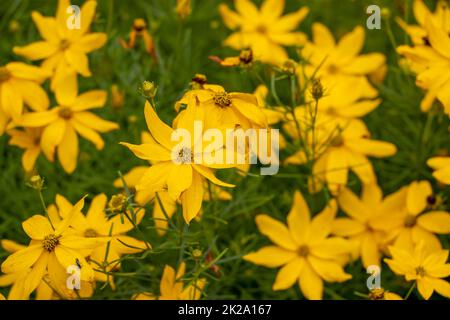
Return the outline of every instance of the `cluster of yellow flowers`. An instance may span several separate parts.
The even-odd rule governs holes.
[[[362,118],[382,104],[375,84],[382,82],[387,72],[386,59],[382,53],[361,54],[365,41],[365,30],[359,26],[337,41],[325,25],[316,22],[312,27],[312,39],[294,30],[309,12],[307,7],[283,16],[284,0],[265,0],[259,10],[250,0],[235,0],[236,13],[224,4],[218,8],[227,27],[235,30],[223,43],[242,52],[237,57],[211,58],[224,66],[250,68],[256,62],[265,63],[272,78],[271,90],[277,104],[276,108],[267,104],[268,88],[262,83],[254,93],[228,92],[222,86],[208,83],[206,76],[198,74],[192,80],[190,87],[173,106],[177,114],[170,126],[159,118],[155,99],[157,87],[146,80],[140,89],[146,98],[144,114],[149,132],[142,132],[141,144],[121,143],[137,157],[149,163],[135,168],[114,182],[114,186],[127,191],[108,199],[103,193],[94,197],[87,213],[83,215],[84,197],[74,205],[60,195],[56,195],[55,204],[45,208],[46,215],[36,215],[23,222],[23,229],[31,240],[27,246],[3,239],[1,245],[10,255],[1,266],[0,286],[11,286],[8,299],[27,299],[34,292],[37,299],[71,299],[92,297],[96,282],[107,283],[115,289],[114,272],[120,269],[121,256],[151,250],[150,244],[126,234],[138,226],[144,217],[146,204],[152,203],[154,224],[160,237],[166,233],[171,219],[180,204],[185,224],[201,219],[203,201],[231,199],[232,195],[223,189],[236,187],[218,178],[215,174],[234,167],[245,179],[251,163],[207,162],[218,153],[235,158],[238,152],[223,143],[213,149],[204,137],[181,144],[172,139],[180,128],[196,138],[196,123],[202,123],[204,130],[268,129],[276,124],[282,128],[280,147],[290,154],[282,164],[302,166],[308,169],[308,189],[311,194],[322,191],[331,198],[319,213],[312,212],[306,200],[299,191],[293,192],[293,203],[285,224],[266,214],[257,214],[255,221],[259,231],[274,243],[242,257],[246,261],[269,268],[279,268],[272,290],[285,290],[297,283],[306,299],[323,299],[324,283],[345,282],[353,277],[344,270],[349,263],[360,259],[364,267],[381,266],[383,260],[395,274],[415,283],[421,296],[427,300],[435,292],[450,299],[448,254],[437,235],[450,235],[450,215],[428,181],[415,181],[388,195],[383,195],[370,159],[396,155],[397,147],[392,143],[374,139]],[[45,60],[40,68],[13,61],[0,69],[0,133],[5,132],[11,136],[10,144],[24,148],[23,167],[30,172],[41,150],[49,161],[53,161],[56,153],[64,170],[70,174],[76,169],[79,134],[102,150],[104,142],[98,132],[104,133],[119,128],[116,124],[102,119],[87,110],[103,107],[107,94],[99,89],[78,95],[78,75],[90,77],[87,54],[103,46],[107,35],[88,31],[95,15],[96,1],[87,0],[82,8],[83,19],[81,29],[69,30],[66,25],[66,9],[70,4],[68,0],[59,0],[56,18],[44,17],[34,11],[32,17],[44,40],[19,48],[14,48],[14,52],[31,60]],[[443,17],[450,17],[450,10],[442,1],[433,15],[420,0],[415,0],[414,9],[419,26],[400,25],[412,36],[413,46],[398,47],[398,52],[406,57],[408,66],[417,74],[417,85],[427,92],[421,110],[428,112],[439,102],[450,116],[450,27]],[[159,295],[147,291],[134,295],[132,299],[199,299],[206,286],[205,278],[197,278],[185,286],[186,263],[181,261],[177,270],[168,265],[164,266]],[[450,158],[438,157],[429,160],[436,179],[450,185]],[[291,103],[282,103],[276,91],[276,77],[290,82]],[[81,290],[70,290],[67,286],[67,272],[73,266],[80,274]],[[377,287],[367,296],[371,299],[400,300],[398,295]],[[58,105],[50,109],[47,94],[40,86],[47,78]],[[362,186],[361,195],[356,194],[348,186],[350,170],[356,175]],[[177,12],[182,20],[190,14],[190,1],[178,1]],[[300,61],[290,60],[284,46],[297,46]],[[42,191],[42,181],[33,181],[34,188]],[[149,37],[145,35],[149,54]]]
[[[80,28],[69,29],[67,25],[67,9],[70,5],[69,0],[59,0],[56,17],[44,17],[38,12],[32,12],[32,18],[43,40],[21,47],[14,47],[13,52],[30,60],[44,60],[39,68],[18,62],[11,62],[0,68],[1,101],[0,106],[0,134],[6,133],[11,136],[9,143],[25,150],[22,160],[25,171],[32,171],[41,151],[48,160],[53,162],[57,153],[59,161],[66,172],[71,174],[75,170],[79,151],[78,144],[78,134],[90,141],[100,150],[104,147],[104,142],[98,132],[102,133],[117,129],[118,125],[100,118],[88,110],[102,107],[106,104],[107,93],[101,90],[94,90],[79,94],[77,74],[87,77],[91,76],[87,54],[102,47],[107,41],[106,33],[90,33],[90,27],[95,17],[97,2],[92,0],[86,1],[81,9],[83,17],[80,22]],[[50,87],[55,96],[57,105],[49,109],[50,104],[47,94],[41,86],[47,78],[51,79]]]
[[[365,268],[372,265],[381,266],[382,255],[393,256],[385,261],[395,273],[405,276],[406,280],[416,280],[419,292],[427,300],[434,291],[450,298],[450,285],[442,279],[450,275],[450,266],[447,262],[448,250],[444,250],[435,234],[450,234],[450,214],[442,210],[428,181],[417,181],[384,198],[368,157],[385,157],[394,155],[397,149],[393,144],[371,139],[369,131],[361,118],[376,108],[381,102],[372,83],[382,82],[387,71],[384,55],[379,53],[359,54],[364,45],[364,28],[358,27],[337,42],[327,27],[319,23],[313,24],[311,42],[303,34],[287,31],[294,29],[309,11],[305,8],[282,17],[284,1],[265,0],[260,10],[248,0],[236,0],[237,14],[223,4],[220,12],[227,26],[238,30],[223,43],[236,49],[252,50],[254,59],[275,65],[289,73],[293,83],[297,82],[305,96],[303,104],[299,106],[269,108],[271,113],[277,112],[279,117],[269,117],[274,123],[281,122],[283,129],[292,140],[299,141],[299,151],[285,160],[286,164],[312,164],[312,174],[309,179],[309,192],[316,192],[325,187],[335,196],[322,211],[312,219],[306,201],[299,192],[295,193],[293,206],[287,218],[288,227],[266,215],[256,216],[257,227],[276,245],[264,247],[258,251],[247,255],[245,259],[256,264],[272,268],[283,266],[276,277],[273,290],[289,289],[297,280],[306,299],[321,299],[323,295],[323,282],[342,282],[352,278],[342,270],[348,262],[360,258]],[[424,110],[428,110],[436,97],[445,105],[449,90],[447,73],[441,71],[443,66],[447,68],[450,40],[447,20],[449,9],[441,2],[435,15],[431,15],[421,0],[414,2],[415,15],[424,28],[408,27],[407,32],[419,39],[413,48],[402,47],[398,50],[410,59],[410,63],[419,74],[418,85],[429,90],[423,104]],[[449,184],[449,158],[433,158],[428,164],[437,170],[434,175],[439,181]],[[363,184],[361,199],[346,187],[349,171],[353,171]],[[298,63],[288,59],[282,45],[297,45],[302,60]],[[402,299],[397,295],[381,290],[371,292],[370,299]],[[223,66],[246,65],[245,61],[228,58],[220,61]],[[349,217],[336,217],[338,205]]]
[[[398,53],[405,57],[405,64],[413,73],[417,74],[416,85],[426,91],[426,95],[422,101],[421,106],[422,111],[426,112],[430,112],[435,105],[443,109],[446,114],[450,116],[450,25],[449,21],[450,13],[448,2],[444,1],[439,1],[433,14],[421,0],[415,0],[413,6],[414,14],[419,25],[408,25],[403,21],[399,19],[399,23],[412,39],[413,46],[401,46],[397,48]],[[437,157],[429,160],[428,165],[435,170],[434,177],[445,184],[450,184],[450,157]],[[434,104],[437,99],[440,104]]]

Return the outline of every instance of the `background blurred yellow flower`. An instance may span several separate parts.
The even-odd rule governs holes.
[[[228,5],[222,4],[218,6],[224,22],[227,27],[235,31],[223,43],[237,50],[251,48],[253,52],[255,59],[268,63],[279,65],[288,59],[287,51],[281,46],[301,46],[306,40],[306,36],[300,32],[294,31],[308,13],[309,9],[304,7],[295,12],[282,16],[285,4],[285,0],[265,0],[259,10],[250,0],[235,0],[235,6],[237,13],[229,9]]]

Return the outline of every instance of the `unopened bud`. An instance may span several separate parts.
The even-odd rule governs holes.
[[[153,82],[148,81],[144,81],[141,86],[140,90],[141,90],[142,95],[148,99],[154,99],[156,95],[157,91],[157,88]]]
[[[324,89],[322,84],[320,80],[318,79],[313,79],[312,82],[311,89],[310,91],[312,96],[316,101],[322,98],[324,94]]]
[[[194,259],[200,259],[202,256],[203,255],[201,250],[197,249],[195,249],[192,251],[192,255]]]
[[[43,189],[44,183],[44,179],[39,175],[35,175],[31,177],[29,181],[29,186],[36,190],[40,191]]]
[[[108,204],[108,208],[111,212],[116,213],[121,213],[125,212],[127,205],[127,197],[123,194],[118,194],[112,196]]]

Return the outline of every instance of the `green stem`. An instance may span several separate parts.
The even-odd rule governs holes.
[[[47,218],[53,230],[55,230],[55,228],[51,220],[46,206],[45,201],[43,197],[42,190],[39,189],[38,192],[41,204],[45,212]]]
[[[407,300],[409,298],[416,286],[416,282],[414,282],[412,286],[410,288],[407,294],[404,299],[405,300]]]

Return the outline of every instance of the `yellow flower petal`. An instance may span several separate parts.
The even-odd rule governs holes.
[[[258,215],[255,220],[259,230],[264,235],[268,237],[271,241],[280,246],[288,250],[297,250],[298,246],[292,238],[289,231],[285,225],[278,221],[272,218],[267,215]]]
[[[308,262],[306,262],[303,267],[299,279],[299,285],[302,292],[305,297],[310,300],[321,300],[323,295],[323,282],[319,275],[315,272]]]
[[[41,140],[41,147],[43,152],[50,161],[53,161],[56,147],[61,144],[65,135],[67,126],[65,120],[60,118],[49,125],[43,130]]]
[[[302,244],[305,240],[310,221],[310,211],[308,206],[304,198],[300,192],[296,191],[295,193],[291,210],[288,215],[287,220],[288,226],[292,237],[298,244]]]
[[[427,230],[434,233],[443,234],[450,234],[450,213],[443,211],[433,211],[419,216],[417,220],[418,225]]]
[[[182,164],[180,165],[174,165],[168,176],[167,183],[168,188],[168,192],[171,197],[174,201],[177,200],[182,192],[189,188],[192,183],[193,170],[191,165],[187,164]]]
[[[26,270],[32,266],[38,259],[43,252],[43,247],[41,243],[37,243],[39,244],[32,245],[22,250],[16,252],[9,256],[2,264],[1,269],[3,273],[11,273],[18,272]]]
[[[431,296],[432,295],[434,290],[433,283],[432,279],[428,277],[425,277],[417,279],[417,288],[422,297],[426,300],[428,300]]]
[[[119,143],[132,151],[138,158],[145,160],[154,161],[172,161],[172,156],[171,152],[162,146],[158,144],[147,144],[135,145],[123,142]]]
[[[181,200],[183,211],[183,216],[186,223],[190,223],[190,221],[198,215],[201,209],[203,198],[203,192],[204,194],[203,185],[204,180],[200,174],[193,169],[192,176],[192,183],[188,189],[181,195]],[[176,207],[174,201],[171,207],[170,205],[168,214],[173,211]],[[174,200],[169,197],[166,197],[172,201]],[[164,198],[161,193],[162,199]],[[164,206],[165,209],[168,206]]]
[[[407,208],[409,213],[416,215],[422,212],[426,208],[427,204],[427,197],[433,193],[430,183],[427,181],[415,181],[410,184],[408,190],[407,197],[406,202],[407,200]]]
[[[144,111],[148,128],[151,134],[155,139],[157,141],[165,147],[170,150],[172,150],[172,148],[175,144],[175,142],[171,140],[173,129],[160,120],[158,116],[147,100]]]
[[[288,263],[297,257],[296,252],[287,250],[277,246],[267,246],[262,248],[255,252],[247,254],[242,258],[245,260],[253,263],[259,265],[270,268],[275,268],[284,265]]]
[[[30,60],[39,60],[50,57],[56,53],[59,49],[58,44],[50,42],[44,41],[39,41],[22,47],[14,47],[13,52],[18,55],[22,56]]]
[[[54,232],[47,218],[41,215],[35,215],[22,222],[22,226],[24,230],[29,237],[34,240],[43,240],[45,237]]]
[[[330,282],[343,282],[348,280],[352,278],[351,274],[347,274],[339,264],[330,260],[320,259],[313,256],[309,255],[307,259],[316,273],[324,280]]]
[[[306,262],[304,258],[298,257],[287,263],[284,267],[282,267],[278,273],[275,281],[272,288],[275,291],[280,290],[284,290],[289,288],[295,283],[296,283],[302,271],[303,267]]]
[[[67,125],[64,136],[59,145],[57,149],[58,158],[62,166],[66,172],[70,174],[74,172],[77,164],[77,159],[79,150],[78,147],[78,139],[77,135],[75,131],[71,125]]]

